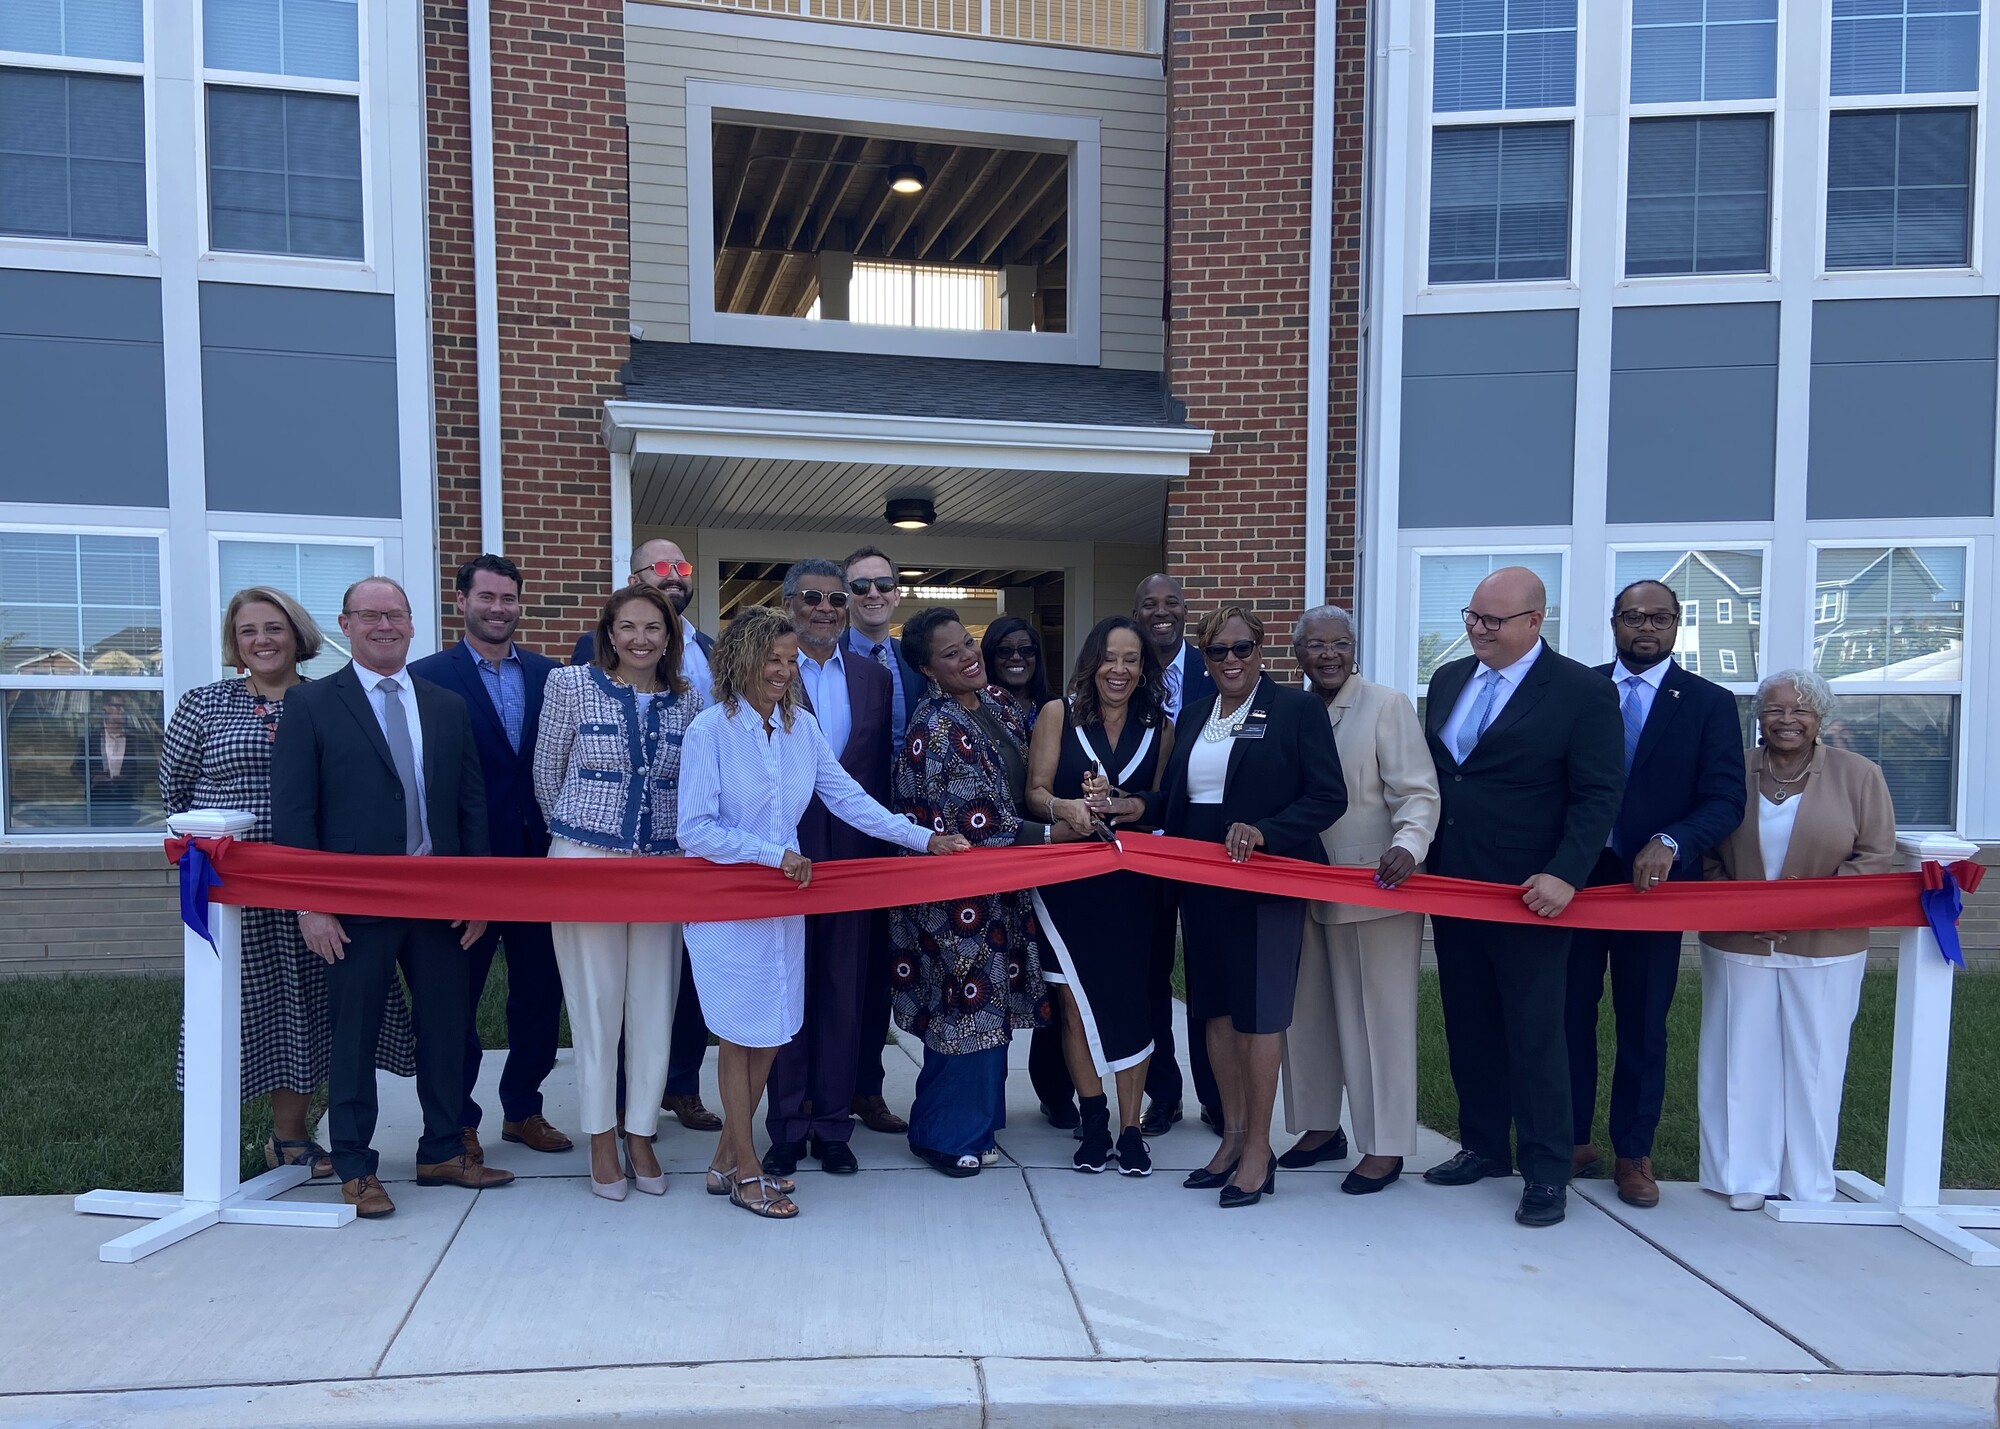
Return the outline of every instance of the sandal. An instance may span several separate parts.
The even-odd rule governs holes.
[[[799,1207],[778,1187],[776,1178],[761,1175],[747,1180],[739,1179],[733,1182],[729,1194],[731,1203],[762,1218],[773,1219],[790,1219],[797,1216]],[[746,1192],[751,1185],[757,1187],[758,1193],[754,1201]]]
[[[998,1164],[1002,1158],[1002,1151],[995,1145],[989,1147],[979,1155],[978,1159],[981,1167],[991,1167]]]
[[[736,1182],[736,1172],[710,1167],[706,1173],[705,1188],[708,1194],[715,1196],[728,1196]],[[795,1181],[788,1177],[769,1177],[779,1192],[788,1195],[797,1189]]]
[[[312,1179],[323,1179],[333,1176],[333,1165],[329,1153],[312,1139],[290,1140],[280,1138],[274,1131],[263,1148],[267,1170],[306,1162]]]
[[[955,1157],[930,1148],[913,1147],[914,1153],[945,1175],[955,1178],[965,1178],[977,1175],[983,1167],[980,1155],[971,1154]]]

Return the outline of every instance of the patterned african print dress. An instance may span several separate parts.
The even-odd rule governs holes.
[[[330,1049],[328,1004],[322,960],[305,946],[294,911],[245,907],[242,911],[242,1095],[245,1101],[281,1088],[308,1094],[327,1078]],[[238,677],[193,689],[180,702],[166,731],[159,768],[162,802],[169,816],[195,808],[226,808],[250,812],[256,820],[243,839],[270,841],[270,753],[286,702],[267,703]],[[405,1078],[415,1074],[415,1047],[408,1007],[400,984],[392,980],[377,1050],[377,1066]],[[176,1086],[183,1081],[177,1065]]]

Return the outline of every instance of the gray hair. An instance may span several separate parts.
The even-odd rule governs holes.
[[[1823,720],[1834,717],[1837,707],[1837,698],[1827,681],[1814,671],[1800,668],[1777,671],[1767,676],[1758,685],[1757,702],[1760,710],[1769,691],[1778,685],[1788,683],[1793,685],[1803,705]]]
[[[831,560],[822,558],[806,558],[792,564],[785,573],[782,584],[782,598],[787,601],[797,596],[800,578],[807,576],[831,577],[838,583],[844,583],[845,578],[843,568]]]
[[[1332,604],[1323,604],[1303,612],[1295,625],[1291,644],[1296,647],[1303,641],[1306,627],[1315,620],[1337,620],[1345,624],[1352,635],[1355,630],[1353,617],[1345,608]]]

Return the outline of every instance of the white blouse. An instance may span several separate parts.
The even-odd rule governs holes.
[[[1782,802],[1774,801],[1760,792],[1756,795],[1759,845],[1765,878],[1774,882],[1780,878],[1797,820],[1801,796],[1795,795]],[[1721,957],[1749,965],[1769,968],[1824,967],[1867,955],[1864,951],[1841,957],[1805,957],[1775,948],[1767,955],[1749,954],[1710,949]]]
[[[1196,805],[1218,805],[1222,803],[1233,740],[1209,741],[1198,730],[1194,736],[1195,742],[1188,761],[1187,782],[1189,803]]]

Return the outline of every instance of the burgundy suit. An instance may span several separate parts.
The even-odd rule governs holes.
[[[873,915],[866,911],[806,917],[805,1019],[797,1035],[776,1054],[769,1077],[767,1128],[772,1143],[802,1142],[811,1134],[823,1142],[847,1143],[851,1135],[850,1106],[854,1096],[868,978]],[[871,797],[886,805],[889,799],[892,692],[889,673],[875,662],[842,651],[851,723],[844,749],[838,751],[842,766]],[[882,856],[886,848],[838,819],[815,796],[798,825],[800,852],[814,862]]]

